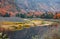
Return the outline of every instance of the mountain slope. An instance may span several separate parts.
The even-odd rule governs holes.
[[[60,11],[60,0],[16,0],[16,2],[17,6],[23,9],[26,9],[31,10],[29,9],[34,10],[40,10],[53,11]]]

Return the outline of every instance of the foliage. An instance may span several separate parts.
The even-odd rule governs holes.
[[[60,19],[60,13],[56,14],[55,14],[53,18],[56,19]]]
[[[8,35],[3,33],[2,31],[0,34],[0,39],[9,39],[11,38],[8,38]]]

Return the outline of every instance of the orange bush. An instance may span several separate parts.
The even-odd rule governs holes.
[[[56,18],[59,19],[60,19],[60,13],[59,12],[58,14],[54,15],[53,19],[54,17],[56,20]]]

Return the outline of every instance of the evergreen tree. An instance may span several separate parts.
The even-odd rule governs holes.
[[[6,13],[3,17],[10,17],[10,14]]]
[[[19,12],[17,15],[16,13],[16,17],[20,17],[20,16]]]
[[[26,14],[20,14],[21,19],[22,18],[25,18],[26,16]]]

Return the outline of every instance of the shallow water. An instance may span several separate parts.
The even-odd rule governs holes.
[[[26,29],[21,30],[12,32],[7,32],[9,38],[12,39],[34,39],[32,37],[36,38],[36,36],[40,38],[37,39],[41,39],[41,37],[49,30],[51,30],[49,29],[53,27],[47,26],[41,26],[43,27],[40,26],[38,27],[33,27]],[[23,18],[13,17],[11,17],[7,18],[9,17],[2,18],[4,17],[0,17],[0,21],[6,21],[19,22],[24,22]],[[59,19],[54,19],[56,20],[52,19],[43,19],[37,18],[33,18],[34,21],[35,19],[42,20],[46,20],[55,21],[59,21]],[[26,18],[25,17],[25,19],[26,19]]]
[[[50,29],[50,27],[46,27],[48,26],[44,27],[37,27],[26,29],[21,30],[13,32],[9,32],[8,34],[10,39],[32,39],[32,35],[33,37],[37,35],[37,36],[41,37],[46,31]]]

